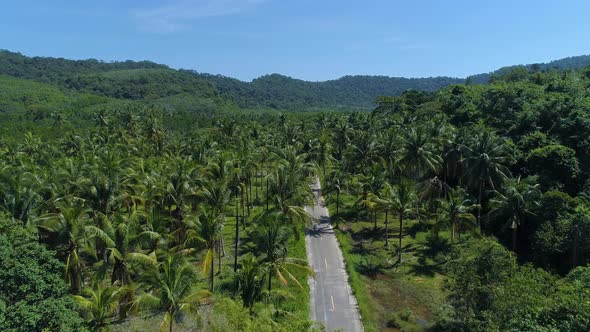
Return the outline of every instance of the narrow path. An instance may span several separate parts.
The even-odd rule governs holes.
[[[311,278],[308,281],[311,293],[311,320],[323,322],[328,332],[338,330],[352,332],[363,331],[356,300],[352,293],[345,268],[342,253],[330,222],[328,210],[321,195],[319,182],[316,178],[311,187],[315,195],[315,201],[314,206],[305,206],[306,211],[313,217],[314,229],[308,230],[306,237],[306,247],[308,260],[316,274],[315,279]]]

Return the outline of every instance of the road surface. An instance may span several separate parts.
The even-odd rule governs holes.
[[[312,185],[312,189],[315,195],[315,201],[314,206],[305,206],[306,211],[313,217],[314,228],[307,231],[306,238],[306,245],[308,261],[316,274],[315,279],[311,278],[308,281],[311,293],[311,319],[323,323],[328,331],[345,331],[352,332],[363,331],[357,303],[349,285],[341,251],[329,219],[329,213],[320,192],[320,185],[316,178]]]

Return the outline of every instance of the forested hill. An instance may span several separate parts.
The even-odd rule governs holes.
[[[590,66],[590,55],[582,55],[580,56],[574,56],[548,62],[549,63],[538,63],[523,65],[519,65],[503,67],[493,72],[474,75],[468,77],[468,81],[475,84],[487,84],[493,76],[502,76],[514,71],[516,69],[523,69],[529,72],[544,71],[553,69],[557,70],[572,69],[578,69]]]
[[[345,76],[339,79],[320,82],[310,82],[276,74],[262,76],[249,83],[225,76],[200,73],[190,70],[176,70],[164,65],[146,61],[105,62],[93,59],[85,60],[69,60],[61,58],[39,57],[28,57],[18,53],[0,50],[0,74],[49,84],[68,90],[117,99],[150,101],[176,109],[191,110],[213,109],[220,106],[260,109],[260,108],[299,111],[305,110],[340,109],[372,109],[376,100],[379,96],[399,95],[409,89],[434,92],[453,84],[463,83],[465,79],[448,77],[408,78],[379,76]],[[548,63],[506,67],[492,73],[471,76],[467,79],[473,83],[488,83],[492,77],[499,77],[503,75],[525,74],[532,71],[543,71],[551,69],[569,69],[590,66],[590,56],[579,56],[558,60]]]
[[[7,51],[0,51],[0,75],[4,75],[47,83],[71,90],[119,99],[146,100],[155,100],[181,94],[185,97],[194,97],[217,100],[225,98],[243,108],[265,108],[290,110],[372,108],[377,97],[383,95],[400,95],[404,90],[412,89],[433,92],[452,84],[461,83],[462,79],[445,77],[425,78],[395,78],[383,76],[346,76],[339,79],[321,82],[312,82],[295,79],[278,74],[266,75],[249,82],[245,82],[224,76],[199,73],[195,71],[171,69],[167,66],[146,61],[103,62],[95,59],[83,60],[70,60],[61,58],[39,57],[28,57],[21,54]]]
[[[409,78],[378,76],[345,76],[339,79],[320,82],[313,82],[296,79],[278,74],[266,75],[249,82],[245,82],[235,79],[219,75],[197,74],[215,86],[220,93],[227,96],[241,107],[250,108],[262,107],[284,109],[337,108],[372,108],[377,97],[385,95],[399,95],[404,91],[410,89],[434,92],[446,86],[463,82],[463,79],[444,77],[422,78]]]

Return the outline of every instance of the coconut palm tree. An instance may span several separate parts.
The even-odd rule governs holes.
[[[510,172],[507,166],[512,160],[507,143],[504,139],[498,137],[488,129],[477,132],[471,143],[467,145],[464,159],[462,160],[465,170],[465,176],[468,183],[473,187],[477,188],[478,198],[478,211],[477,218],[478,226],[481,231],[481,217],[483,202],[483,193],[487,186],[494,190],[499,185],[503,183],[509,176]]]
[[[173,326],[182,319],[182,314],[189,313],[197,314],[199,306],[210,299],[212,293],[197,288],[198,280],[197,270],[186,259],[185,255],[179,253],[166,255],[156,268],[149,271],[140,277],[145,292],[138,296],[134,306],[140,308],[144,308],[156,311],[164,311],[165,313],[162,321],[160,324],[160,331],[165,331],[167,326],[169,332],[173,332]]]
[[[476,217],[470,212],[477,209],[477,205],[472,203],[466,196],[467,196],[463,188],[455,188],[448,191],[446,199],[439,199],[440,219],[433,225],[435,234],[437,234],[443,224],[449,224],[451,232],[451,243],[454,243],[456,233],[460,234],[460,230],[465,229],[476,230]]]
[[[34,211],[42,202],[42,198],[39,192],[42,180],[32,173],[17,169],[16,167],[8,166],[0,170],[0,191],[2,194],[0,197],[0,209],[6,211],[13,219],[21,221],[26,227]]]
[[[96,258],[96,251],[94,247],[94,239],[98,239],[105,243],[107,247],[114,247],[115,245],[113,241],[105,231],[91,224],[91,220],[90,216],[91,210],[78,204],[73,205],[65,204],[59,207],[58,213],[48,215],[38,220],[37,226],[43,230],[53,233],[66,258],[65,273],[66,280],[69,282],[72,293],[77,294],[80,292],[83,282],[82,273],[84,262],[81,253],[86,253]]]
[[[297,285],[302,286],[299,282],[288,269],[294,269],[306,272],[310,275],[314,275],[314,271],[309,266],[306,260],[297,258],[288,257],[288,243],[292,235],[291,228],[286,226],[281,220],[282,217],[280,212],[269,212],[259,216],[256,221],[258,225],[253,235],[256,240],[257,249],[264,255],[262,261],[268,267],[268,291],[272,291],[272,276],[275,275],[282,284],[288,285],[288,278]]]
[[[211,210],[205,207],[202,207],[197,220],[196,219],[198,230],[198,237],[205,243],[206,253],[203,263],[203,273],[209,273],[210,285],[210,291],[213,292],[214,286],[214,265],[215,251],[217,250],[219,256],[220,254],[219,249],[216,249],[221,238],[223,226],[225,220],[225,216],[218,214]]]
[[[97,283],[93,288],[85,288],[82,293],[82,295],[73,295],[72,297],[82,310],[83,315],[91,329],[95,331],[100,331],[107,330],[107,327],[110,322],[116,315],[121,293],[119,287],[114,285],[106,286]]]
[[[414,127],[414,126],[404,132],[404,139],[400,155],[399,163],[403,168],[408,176],[410,176],[416,181],[428,171],[437,171],[440,167],[442,160],[437,153],[435,145],[422,127]]]
[[[210,208],[212,213],[218,216],[219,220],[225,220],[226,216],[226,206],[230,203],[232,191],[228,186],[226,179],[211,179],[204,182],[203,188],[200,195],[199,195]],[[223,250],[224,242],[222,237],[217,244],[219,253],[223,253],[225,256],[225,251]],[[239,223],[236,222],[236,234],[235,245],[237,246],[239,239]],[[219,269],[221,269],[221,255],[218,255],[219,261]]]
[[[293,149],[287,149],[287,151],[283,151],[282,159],[277,162],[277,166],[271,175],[270,184],[270,192],[273,201],[275,209],[281,213],[283,217],[290,221],[293,226],[297,223],[311,221],[310,217],[303,207],[303,205],[311,200],[313,195],[309,186],[308,172],[311,172],[311,164],[304,162],[305,155],[297,155]]]
[[[131,282],[130,269],[132,265],[137,265],[149,267],[156,265],[155,256],[141,252],[141,249],[148,248],[161,239],[161,235],[153,231],[144,229],[139,225],[140,219],[144,214],[135,211],[129,218],[119,214],[119,218],[111,236],[114,244],[112,247],[106,248],[109,256],[108,264],[112,265],[111,282],[114,283],[118,281],[120,285],[129,285]]]
[[[329,161],[331,146],[328,133],[326,130],[322,130],[317,138],[312,139],[309,143],[309,158],[317,164],[322,172],[322,176],[326,176],[326,167]]]
[[[380,203],[382,204],[392,211],[392,214],[397,214],[399,221],[399,235],[398,264],[401,264],[402,260],[402,249],[403,227],[404,216],[409,213],[416,211],[416,206],[418,199],[414,186],[414,184],[410,179],[402,178],[399,183],[393,186],[389,184],[386,185],[385,194],[386,200]]]
[[[235,275],[236,286],[244,305],[248,307],[250,314],[252,314],[255,302],[261,298],[266,274],[266,265],[260,264],[252,254],[247,254],[241,261],[241,265]]]
[[[344,173],[337,169],[334,169],[329,172],[324,181],[325,184],[323,188],[323,193],[328,195],[335,194],[336,196],[336,215],[335,217],[339,216],[340,206],[340,195],[344,187],[346,181],[344,177]]]
[[[519,178],[509,180],[505,183],[503,192],[496,191],[491,201],[491,207],[490,216],[496,219],[500,219],[504,218],[508,227],[512,230],[512,248],[515,253],[517,250],[517,237],[519,228],[524,228],[524,224],[527,216],[534,215],[533,210],[540,206],[541,193],[538,184],[534,183],[534,179],[530,178],[524,179]]]

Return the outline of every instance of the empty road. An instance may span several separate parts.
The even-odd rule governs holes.
[[[306,211],[312,215],[315,228],[308,231],[306,235],[306,245],[308,261],[316,274],[315,279],[310,278],[309,282],[311,294],[311,319],[323,323],[328,331],[345,331],[354,332],[363,330],[356,300],[348,283],[348,279],[341,251],[329,219],[329,213],[320,192],[320,185],[317,178],[311,186],[316,198],[314,206],[305,206]]]

